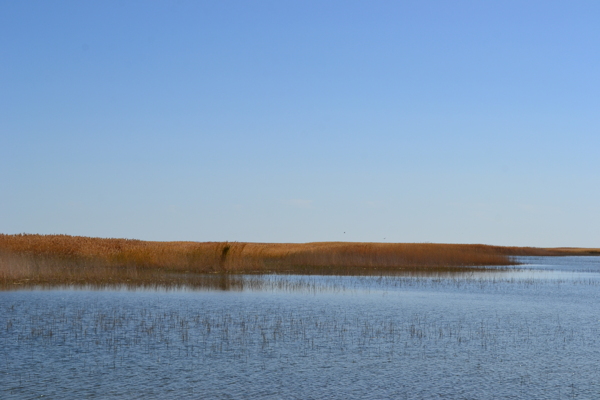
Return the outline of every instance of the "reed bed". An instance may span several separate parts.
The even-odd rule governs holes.
[[[198,274],[224,273],[229,274],[252,274],[287,273],[296,274],[347,275],[382,274],[410,270],[465,271],[478,267],[516,264],[510,257],[516,255],[557,255],[555,250],[544,249],[503,247],[474,244],[375,243],[321,242],[300,244],[278,243],[206,242],[157,242],[123,239],[111,239],[58,235],[46,235],[26,234],[10,235],[0,234],[0,286],[31,284],[139,284],[145,285],[162,284],[179,284],[197,279]]]

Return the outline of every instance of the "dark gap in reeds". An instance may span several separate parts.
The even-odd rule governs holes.
[[[219,264],[222,269],[225,264],[225,260],[226,262],[227,255],[231,247],[227,244],[223,247],[223,248],[221,252],[220,263],[221,264]]]
[[[506,247],[481,245],[414,243],[363,243],[329,242],[298,244],[218,242],[149,242],[137,240],[78,237],[63,235],[0,235],[0,288],[37,285],[155,285],[170,286],[204,284],[203,274],[287,274],[310,275],[376,275],[418,273],[461,273],[486,269],[497,270],[497,266],[508,266],[517,264],[511,257],[517,255],[570,255],[576,253],[574,249],[549,249]],[[232,278],[221,278],[221,287],[231,286]]]

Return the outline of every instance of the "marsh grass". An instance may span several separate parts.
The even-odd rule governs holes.
[[[552,255],[552,251],[545,249],[498,247],[499,246],[419,243],[410,244],[323,242],[299,244],[218,242],[154,242],[124,239],[109,239],[56,235],[0,235],[0,286],[78,284],[175,285],[192,284],[196,280],[203,282],[201,274],[280,274],[331,275],[382,275],[403,272],[435,271],[440,273],[479,270],[484,266],[515,265],[512,255]]]

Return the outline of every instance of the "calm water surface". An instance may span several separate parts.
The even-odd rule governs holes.
[[[600,257],[524,257],[525,269],[457,275],[373,277],[275,276],[240,278],[247,283],[234,285],[235,290],[107,290],[63,289],[0,292],[0,399],[45,397],[54,398],[243,398],[436,399],[524,399],[600,399]]]

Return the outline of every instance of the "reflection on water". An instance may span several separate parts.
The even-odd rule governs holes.
[[[284,290],[291,291],[302,290],[330,289],[332,284],[336,290],[348,282],[359,280],[400,280],[407,279],[412,280],[424,278],[443,279],[472,279],[501,278],[502,272],[515,271],[505,266],[483,267],[387,270],[370,268],[340,268],[333,270],[325,268],[318,273],[302,274],[269,273],[259,274],[227,274],[223,273],[211,274],[150,272],[115,269],[106,274],[111,279],[72,279],[49,281],[26,280],[4,285],[0,290],[47,289],[60,289],[109,290],[122,289],[161,290],[219,290],[223,291],[268,290]]]
[[[552,257],[522,256],[524,257],[515,257],[515,261],[521,263],[524,268],[553,271],[587,272],[600,272],[600,256],[574,256]]]
[[[600,315],[596,309],[600,296],[600,257],[571,258],[528,258],[519,269],[462,273],[417,274],[413,272],[375,276],[318,276],[296,275],[194,276],[194,285],[152,287],[124,286],[103,290],[71,289],[21,290],[0,292],[0,345],[4,352],[0,366],[0,398],[30,398],[44,396],[52,398],[350,398],[600,398],[600,366]]]
[[[13,285],[5,289],[11,290],[66,290],[153,291],[221,291],[244,292],[290,292],[309,293],[351,291],[385,291],[411,288],[432,289],[440,289],[450,287],[465,287],[474,290],[478,288],[491,290],[501,284],[510,284],[516,287],[523,286],[527,287],[547,284],[554,285],[566,282],[591,285],[600,285],[598,273],[553,269],[518,268],[464,272],[446,272],[408,271],[378,275],[345,276],[341,275],[291,275],[269,274],[258,275],[212,274],[198,274],[183,276],[179,275],[177,279],[159,283],[131,282],[115,284],[75,284],[71,285],[47,284]]]
[[[115,279],[116,283],[99,280],[95,283],[57,283],[21,282],[0,287],[0,290],[18,290],[67,289],[90,290],[207,290],[230,291],[302,291],[306,292],[352,290],[384,288],[439,286],[474,284],[480,286],[485,283],[494,284],[503,281],[511,282],[518,285],[529,284],[533,281],[540,285],[544,281],[551,283],[566,281],[593,282],[600,271],[600,257],[594,256],[578,257],[514,257],[521,265],[514,267],[486,267],[430,269],[382,270],[378,271],[358,269],[343,273],[335,272],[320,274],[253,274],[249,275],[227,274],[202,274],[162,273],[158,276],[151,274],[147,276],[137,271],[135,275],[137,279]],[[132,271],[125,270],[128,278]]]

